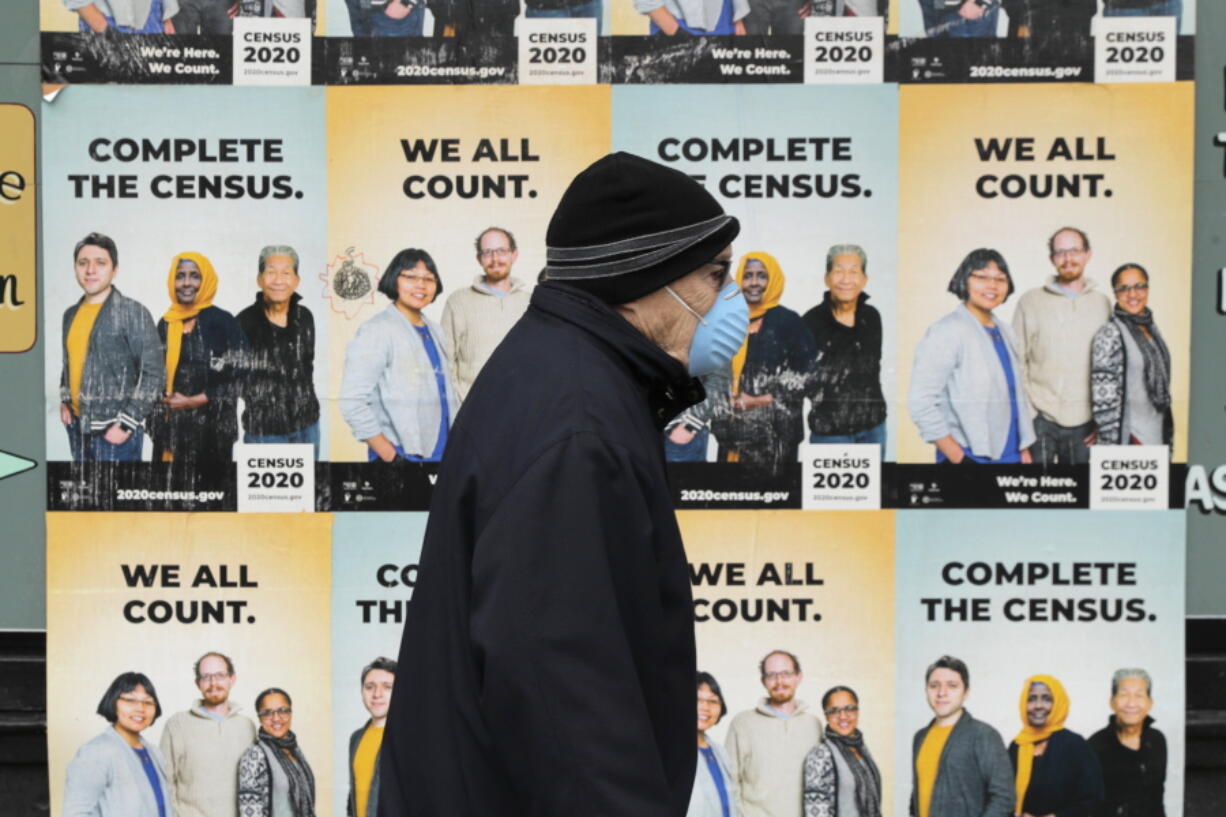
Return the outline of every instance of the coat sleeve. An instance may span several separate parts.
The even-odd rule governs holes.
[[[62,817],[92,817],[97,814],[98,805],[104,792],[114,781],[114,770],[107,756],[93,745],[88,744],[80,749],[69,764],[66,771],[64,802],[61,813]]]
[[[1094,814],[1105,798],[1105,790],[1101,766],[1097,756],[1085,740],[1077,736],[1076,742],[1070,745],[1070,764],[1075,771],[1074,788],[1066,805],[1055,812],[1055,817],[1089,817]]]
[[[942,407],[948,401],[947,385],[958,363],[959,352],[955,344],[945,337],[943,324],[936,324],[928,330],[916,348],[907,401],[908,412],[924,440],[931,443],[949,434],[950,429]]]
[[[177,720],[172,716],[163,729],[159,745],[159,749],[164,761],[166,776],[172,791],[169,798],[174,807],[173,812],[178,814],[183,812],[178,801],[178,783],[176,765],[180,758],[180,738],[177,727]]]
[[[237,799],[237,809],[238,817],[271,817],[271,776],[266,757],[258,745],[254,745],[241,756],[237,769],[238,780]]]
[[[739,813],[745,813],[745,805],[742,798],[745,788],[741,780],[741,770],[744,766],[744,754],[748,747],[744,745],[745,741],[740,734],[739,722],[735,718],[729,727],[725,741],[724,746],[728,759],[731,776],[737,785],[737,808]]]
[[[209,351],[216,360],[211,360],[207,380],[207,394],[211,400],[235,401],[239,396],[239,388],[243,381],[250,356],[250,346],[245,334],[234,317],[228,314],[218,314],[217,321],[216,339],[218,348]]]
[[[120,411],[119,418],[122,423],[133,429],[142,427],[146,419],[160,399],[165,385],[165,361],[164,350],[151,315],[143,305],[132,302],[131,326],[127,326],[129,349],[138,370],[135,388]]]
[[[803,770],[803,803],[804,817],[837,817],[837,780],[831,747],[824,741],[809,751],[805,758]]]
[[[1100,442],[1104,444],[1123,444],[1124,371],[1125,363],[1122,336],[1114,323],[1108,322],[1095,333],[1091,347],[1091,368],[1090,381],[1093,418],[1098,428]]]
[[[666,662],[687,660],[660,649],[677,618],[665,616],[667,603],[683,604],[689,617],[688,574],[683,553],[656,553],[656,528],[635,463],[625,451],[588,432],[576,432],[542,452],[495,508],[473,548],[470,632],[482,690],[480,705],[501,761],[526,799],[525,810],[540,815],[600,814],[669,817],[675,810],[659,731],[669,732],[692,721],[692,716],[650,710],[649,702],[660,690],[646,688],[643,676]],[[675,571],[688,598],[668,598],[660,576]],[[692,742],[685,746],[690,765],[697,761]],[[693,765],[684,784],[690,789]]]
[[[999,734],[993,729],[988,728],[981,731],[977,755],[979,760],[982,778],[985,782],[985,805],[981,817],[1009,817],[1014,814],[1015,792],[1013,767],[1009,755]]]
[[[347,345],[343,369],[339,400],[342,415],[357,440],[364,441],[381,433],[382,429],[371,403],[382,372],[388,365],[389,356],[385,339],[367,322]]]

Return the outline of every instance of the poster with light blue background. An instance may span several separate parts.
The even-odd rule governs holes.
[[[172,259],[186,250],[201,253],[212,262],[219,280],[213,304],[235,315],[256,300],[259,252],[267,245],[289,245],[299,256],[299,293],[317,325],[313,384],[322,405],[328,396],[327,316],[330,305],[319,276],[325,269],[327,223],[323,88],[140,87],[66,87],[42,106],[41,140],[42,186],[42,236],[46,353],[47,459],[63,461],[70,458],[67,436],[59,415],[62,356],[61,329],[63,312],[83,295],[74,277],[73,252],[77,242],[93,231],[113,238],[118,250],[114,287],[147,308],[155,321],[171,307],[167,281]],[[321,411],[321,439],[326,447],[328,411]],[[144,460],[150,459],[150,442],[146,434]]]
[[[1025,679],[1036,674],[1052,675],[1064,685],[1071,703],[1066,728],[1087,738],[1109,724],[1112,673],[1121,668],[1142,668],[1151,676],[1154,726],[1165,735],[1169,752],[1165,788],[1166,814],[1182,814],[1185,747],[1184,743],[1185,519],[1183,512],[1020,511],[926,510],[898,512],[896,550],[897,728],[894,767],[900,781],[910,780],[912,736],[933,718],[925,697],[925,669],[946,653],[967,662],[970,678],[965,710],[998,730],[1006,746],[1022,728],[1019,701]],[[906,783],[895,801],[895,817],[906,816],[910,788]],[[987,621],[963,620],[973,609],[977,598]]]
[[[334,781],[332,814],[345,815],[348,792],[348,747],[351,734],[366,724],[369,716],[361,702],[360,671],[378,656],[397,659],[407,604],[413,593],[408,583],[414,582],[427,518],[426,513],[341,513],[334,516],[332,559],[332,615],[333,777]]]
[[[898,109],[897,86],[618,86],[613,89],[614,120],[613,149],[632,152],[701,178],[705,186],[742,225],[733,247],[735,261],[749,251],[765,251],[779,260],[786,282],[780,304],[802,315],[823,300],[826,252],[834,244],[856,244],[866,250],[869,304],[880,312],[883,328],[882,385],[888,409],[885,459],[893,460],[897,414],[895,368]]]

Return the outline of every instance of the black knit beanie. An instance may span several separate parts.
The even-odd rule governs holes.
[[[547,279],[580,288],[612,304],[628,302],[662,287],[708,263],[738,235],[740,227],[736,218],[728,215],[704,187],[680,171],[625,152],[615,153],[598,160],[575,178],[561,198],[547,231]]]

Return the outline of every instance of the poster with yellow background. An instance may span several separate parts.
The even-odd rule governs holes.
[[[611,136],[611,101],[608,87],[440,87],[328,88],[327,97],[330,262],[324,280],[332,305],[326,326],[333,358],[331,382],[334,396],[342,383],[347,345],[361,324],[391,305],[376,288],[387,264],[404,248],[425,249],[437,267],[444,291],[422,311],[427,320],[439,322],[448,295],[471,286],[482,273],[474,246],[479,234],[493,225],[512,232],[519,250],[510,274],[530,290],[544,264],[546,227],[562,193],[576,174],[609,151]],[[329,400],[334,419],[332,461],[367,461],[367,449],[343,420],[337,399]]]
[[[996,321],[1010,324],[1021,295],[1050,281],[1055,272],[1047,241],[1065,226],[1079,229],[1091,243],[1082,274],[1114,305],[1111,274],[1124,263],[1138,263],[1150,273],[1148,304],[1170,352],[1170,393],[1174,427],[1173,462],[1186,461],[1188,421],[1193,151],[1193,87],[1192,83],[1139,85],[1048,85],[900,86],[898,395],[907,398],[918,344],[930,326],[960,305],[946,287],[962,260],[975,248],[995,249],[1004,257],[1016,292],[992,312]],[[898,462],[933,463],[934,447],[922,440],[904,402],[900,407]],[[1065,399],[1089,400],[1089,382],[1065,383]],[[1066,356],[1089,358],[1090,348],[1072,344]]]
[[[257,693],[276,686],[292,697],[292,730],[315,777],[316,803],[331,804],[332,702],[330,692],[330,514],[293,515],[130,513],[52,513],[47,515],[47,677],[49,766],[52,815],[62,813],[67,792],[79,803],[90,778],[79,770],[70,773],[68,766],[83,745],[113,728],[95,711],[113,679],[125,672],[142,672],[154,687],[163,714],[138,733],[146,743],[162,746],[162,754],[195,750],[217,778],[184,780],[189,764],[182,765],[171,786],[180,802],[187,798],[228,797],[236,782],[237,765],[226,774],[216,746],[185,741],[171,751],[165,736],[171,718],[205,720],[198,703],[207,690],[249,723],[229,727],[255,735]],[[195,662],[210,651],[229,657],[234,671],[227,694],[195,679]],[[320,816],[331,812],[324,804]]]
[[[889,813],[899,784],[889,767],[894,725],[894,583],[894,513],[771,511],[681,511],[678,515],[694,585],[697,668],[711,674],[720,686],[726,709],[725,716],[706,736],[725,746],[734,719],[753,720],[766,699],[791,694],[817,722],[812,728],[824,729],[828,720],[822,711],[823,693],[835,686],[851,687],[859,698],[858,725],[882,772],[882,813]],[[759,663],[772,651],[783,650],[798,658],[801,672],[780,690],[760,677]],[[800,767],[774,780],[774,784],[791,786],[800,780]],[[748,767],[740,772],[743,782],[755,775]]]

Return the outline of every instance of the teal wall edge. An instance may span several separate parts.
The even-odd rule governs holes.
[[[38,341],[31,351],[19,354],[0,354],[0,450],[37,461],[39,466],[0,481],[0,553],[4,554],[0,574],[0,629],[41,629],[45,627],[45,484],[42,376],[44,347],[43,328],[40,315]],[[6,0],[0,4],[0,102],[24,104],[40,117],[38,0]],[[38,279],[41,306],[42,274],[40,257]]]

